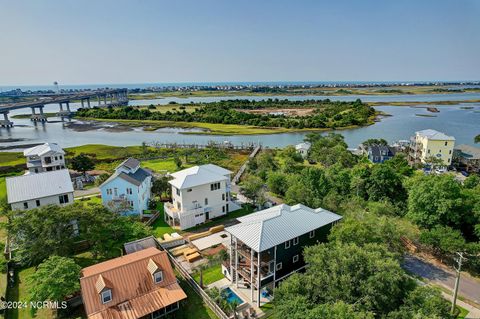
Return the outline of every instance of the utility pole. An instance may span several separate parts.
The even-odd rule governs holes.
[[[457,267],[453,267],[456,271],[456,277],[454,290],[454,294],[453,298],[452,303],[451,313],[454,314],[455,309],[459,285],[460,280],[461,270],[462,263],[465,258],[462,252],[457,252],[458,258],[454,258],[457,263]]]

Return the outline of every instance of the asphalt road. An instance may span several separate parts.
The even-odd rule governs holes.
[[[418,276],[425,278],[431,282],[445,287],[453,291],[455,283],[455,271],[439,267],[433,264],[427,262],[417,257],[410,255],[406,255],[402,267],[409,272]],[[480,281],[462,274],[459,286],[459,295],[460,295],[480,305]]]

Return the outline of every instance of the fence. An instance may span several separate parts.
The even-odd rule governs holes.
[[[169,251],[165,249],[174,267],[180,274],[185,280],[202,299],[213,312],[221,319],[231,319],[210,297],[197,283],[193,278],[181,265],[170,253]]]
[[[196,149],[217,148],[231,149],[242,150],[251,150],[259,146],[259,144],[253,143],[242,143],[239,145],[235,145],[230,142],[226,141],[222,143],[210,141],[209,143],[205,144],[197,144],[175,143],[161,143],[157,142],[145,143],[151,147],[160,148],[173,149],[177,148],[184,149]]]

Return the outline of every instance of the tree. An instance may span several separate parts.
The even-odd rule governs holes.
[[[341,302],[351,305],[355,305],[357,310],[365,313],[372,312],[380,316],[396,309],[402,304],[404,298],[407,294],[409,287],[414,284],[405,274],[396,255],[390,252],[385,246],[376,244],[367,244],[362,247],[352,244],[330,243],[307,247],[304,252],[305,260],[309,265],[304,274],[294,274],[280,284],[276,291],[275,303],[278,311],[278,317],[293,318],[304,318],[308,313],[322,304],[330,304]],[[298,300],[298,298],[305,298],[302,306],[292,309],[284,306],[285,304],[292,305],[291,300]]]
[[[438,255],[445,256],[448,254],[453,254],[456,252],[465,250],[466,244],[465,240],[459,230],[452,229],[451,227],[439,225],[429,230],[425,230],[421,232],[420,238],[420,242],[425,245],[430,246],[434,252]]]
[[[104,173],[100,175],[96,178],[95,183],[96,185],[100,185],[104,183],[110,176],[110,174],[106,173]]]
[[[41,301],[63,301],[66,297],[71,295],[80,290],[79,278],[81,269],[81,267],[75,263],[73,259],[59,256],[51,256],[38,266],[37,270],[26,279],[30,283],[29,299],[34,302]]]
[[[264,186],[263,182],[258,176],[248,175],[245,180],[241,182],[240,186],[240,190],[241,194],[253,201],[254,206],[258,204],[263,205],[265,202]]]
[[[70,160],[71,166],[74,170],[82,172],[84,176],[88,170],[92,170],[95,168],[95,164],[93,160],[88,156],[85,154],[81,153],[80,155],[74,157]]]
[[[425,159],[425,166],[428,166],[432,169],[430,170],[434,170],[439,167],[445,166],[445,165],[442,159],[434,156],[430,156]]]
[[[384,166],[385,165],[392,167],[395,170],[397,174],[405,176],[410,176],[413,174],[414,170],[409,164],[407,160],[406,155],[402,153],[397,153],[394,157],[384,162]]]
[[[178,170],[182,168],[182,163],[181,159],[177,156],[174,156],[173,160],[175,165]]]
[[[478,135],[476,135],[474,139],[475,144],[476,143],[480,143],[480,134]]]
[[[407,196],[406,191],[403,187],[401,178],[390,166],[383,164],[380,164],[372,166],[371,173],[367,181],[366,190],[369,200],[378,201],[386,199],[390,200],[393,202],[404,201]]]
[[[366,147],[374,145],[387,146],[388,144],[388,143],[385,139],[381,138],[377,139],[378,138],[372,138],[370,139],[365,140],[367,141],[362,142],[362,146],[363,145]]]
[[[288,177],[286,174],[279,172],[271,172],[268,176],[267,181],[267,185],[270,191],[281,196],[285,195],[285,193],[288,189]]]
[[[327,177],[324,170],[313,167],[304,168],[299,175],[297,175],[289,181],[290,186],[287,191],[285,197],[287,204],[293,204],[300,203],[312,207],[317,207],[321,206],[323,199],[328,193],[331,188]]]
[[[285,159],[289,158],[295,162],[299,163],[303,163],[304,160],[301,154],[298,152],[297,151],[294,146],[290,145],[289,145],[281,151],[280,156]]]
[[[473,189],[480,185],[480,176],[475,174],[472,174],[466,178],[463,185],[464,185],[465,188],[469,189]]]
[[[407,216],[420,226],[428,229],[440,225],[455,227],[459,227],[464,219],[467,212],[464,201],[464,195],[460,184],[450,175],[430,175],[413,178],[409,181],[408,200],[408,211]]]
[[[312,145],[309,152],[309,158],[323,164],[325,166],[329,166],[338,163],[345,167],[350,167],[355,164],[356,160],[353,154],[347,149],[348,145],[346,144],[342,135],[333,133],[323,136],[317,133],[312,133],[307,135],[305,140],[311,143]]]
[[[152,185],[151,192],[155,195],[160,197],[161,198],[163,194],[168,192],[171,189],[168,182],[170,180],[167,176],[163,176],[159,178],[155,178]]]

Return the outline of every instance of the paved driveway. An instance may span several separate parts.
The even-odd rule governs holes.
[[[433,264],[427,262],[417,257],[410,255],[406,255],[402,267],[409,272],[418,276],[425,278],[431,282],[445,287],[453,291],[455,282],[455,271],[439,267]],[[459,287],[459,294],[468,299],[480,305],[480,282],[477,280],[466,275],[462,274]]]

